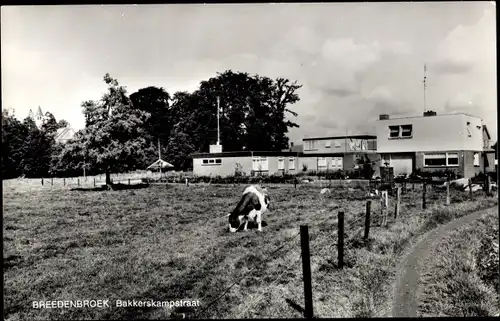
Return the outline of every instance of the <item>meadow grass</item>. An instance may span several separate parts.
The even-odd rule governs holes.
[[[424,288],[418,313],[419,316],[451,316],[462,317],[493,316],[500,312],[498,281],[498,235],[499,217],[497,209],[491,209],[481,218],[448,234],[442,241],[433,248],[432,259],[427,267],[428,272],[422,278],[420,286]]]
[[[4,184],[4,240],[5,320],[78,319],[168,319],[172,310],[165,308],[113,308],[114,300],[201,300],[201,307],[177,311],[193,317],[228,287],[235,284],[226,295],[198,316],[210,318],[302,317],[303,288],[300,255],[299,225],[309,224],[315,314],[322,317],[374,316],[383,314],[390,300],[390,283],[395,273],[395,264],[407,244],[429,226],[429,222],[444,212],[447,219],[496,204],[496,200],[478,195],[473,202],[465,201],[464,193],[454,191],[452,207],[444,209],[444,195],[436,193],[428,201],[429,208],[423,212],[420,208],[420,193],[403,194],[400,216],[397,221],[390,220],[387,227],[376,226],[378,205],[375,201],[372,207],[373,222],[368,243],[360,240],[365,208],[365,192],[341,187],[333,189],[331,194],[320,195],[318,186],[300,185],[296,191],[292,185],[268,185],[272,201],[270,212],[264,216],[264,232],[259,233],[253,229],[246,232],[231,234],[227,232],[227,214],[235,206],[245,186],[221,185],[155,185],[145,189],[133,190],[88,192],[10,183]],[[32,309],[31,301],[109,299],[112,305],[111,309]],[[342,270],[337,269],[336,227],[339,210],[345,211],[346,239],[346,267]],[[290,244],[269,259],[268,254],[286,242]]]

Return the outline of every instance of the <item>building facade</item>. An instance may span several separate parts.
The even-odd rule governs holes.
[[[356,168],[360,160],[364,160],[368,157],[371,160],[376,153],[377,136],[373,135],[351,135],[349,136],[319,137],[307,138],[303,138],[303,152],[300,158],[301,166],[308,171],[321,171],[352,170]]]
[[[445,170],[452,171],[463,177],[471,177],[484,170],[483,152],[489,145],[489,135],[486,127],[482,123],[481,118],[465,114],[456,114],[438,115],[433,112],[426,112],[423,116],[415,117],[391,118],[387,115],[381,115],[376,125],[377,143],[377,151],[382,157],[382,166],[389,166],[394,168],[394,174],[410,174],[417,169],[425,171],[441,171]]]
[[[193,174],[199,176],[232,176],[239,170],[244,176],[253,173],[265,175],[295,174],[301,172],[318,172],[344,170],[352,170],[356,168],[360,160],[366,160],[369,154],[370,161],[376,154],[376,135],[355,135],[351,136],[304,138],[302,146],[292,146],[286,150],[273,152],[267,151],[222,152],[221,145],[211,145],[209,153],[201,153],[190,155],[193,159]]]
[[[284,151],[280,152],[258,151],[242,151],[238,152],[226,152],[204,153],[190,155],[193,159],[193,174],[197,176],[222,176],[220,177],[232,176],[239,172],[241,175],[248,176],[253,172],[261,175],[292,174],[297,172],[299,168],[299,160],[300,154],[298,153]]]

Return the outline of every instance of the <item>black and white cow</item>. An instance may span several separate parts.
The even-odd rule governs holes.
[[[258,231],[262,231],[262,216],[268,209],[270,201],[270,197],[267,193],[267,190],[253,184],[245,189],[240,200],[233,211],[228,215],[229,219],[229,232],[236,232],[244,223],[244,231],[247,231],[247,226],[249,221],[256,223],[258,227]]]

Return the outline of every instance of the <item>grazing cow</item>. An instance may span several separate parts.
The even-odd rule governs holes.
[[[248,221],[252,221],[256,223],[258,227],[258,231],[262,231],[262,214],[267,211],[270,202],[270,198],[267,194],[267,190],[257,186],[253,185],[246,188],[239,202],[233,211],[227,215],[229,218],[229,232],[236,232],[244,223],[244,231],[247,230]]]

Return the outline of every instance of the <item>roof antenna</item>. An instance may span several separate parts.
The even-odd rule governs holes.
[[[427,66],[428,65],[424,64],[424,78],[423,82],[424,92],[424,114],[426,111],[426,86],[427,88],[426,78]]]
[[[220,111],[220,98],[221,97],[217,96],[217,145],[220,145]]]

